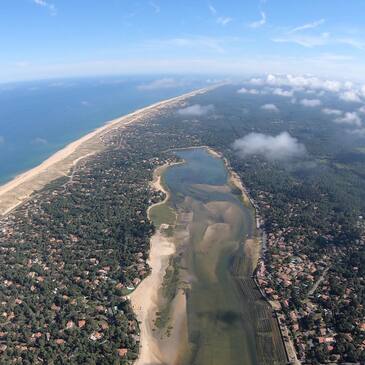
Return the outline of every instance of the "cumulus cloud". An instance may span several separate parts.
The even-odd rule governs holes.
[[[327,115],[334,116],[338,116],[342,115],[342,111],[337,109],[325,108],[322,109],[322,113],[323,113]]]
[[[300,143],[287,132],[284,132],[276,136],[267,135],[259,133],[251,133],[242,138],[235,141],[233,147],[242,158],[250,155],[260,155],[269,160],[287,160],[291,158],[297,158],[306,154],[306,149],[304,145]]]
[[[273,94],[276,95],[284,97],[293,97],[294,91],[292,90],[288,91],[290,90],[284,90],[280,88],[276,88],[273,90]]]
[[[318,99],[303,99],[299,102],[304,106],[309,107],[316,107],[321,105],[323,103]]]
[[[275,112],[279,112],[279,110],[277,106],[273,104],[264,104],[266,105],[262,105],[261,108],[263,110]]]
[[[359,127],[361,126],[361,119],[357,113],[355,112],[346,112],[343,117],[336,118],[335,121],[336,123],[353,125]]]
[[[156,80],[155,80],[149,83],[140,85],[138,87],[139,90],[153,90],[164,89],[173,88],[177,87],[182,86],[182,82],[176,80],[172,78],[164,78]]]
[[[340,99],[341,99],[348,102],[361,102],[361,100],[357,92],[350,90],[351,91],[346,91],[340,94]]]
[[[261,19],[257,21],[251,23],[248,25],[252,28],[259,28],[265,25],[266,23],[266,13],[262,11],[260,14],[261,14]]]
[[[178,114],[185,116],[201,116],[205,115],[214,111],[214,105],[205,105],[196,104],[177,110]]]
[[[260,93],[259,90],[255,89],[248,89],[244,87],[243,87],[237,91],[238,93],[245,94],[252,94],[256,95]]]
[[[263,78],[254,78],[250,80],[250,83],[256,85],[266,85],[279,87],[286,86],[294,88],[317,89],[315,90],[321,89],[329,91],[336,92],[340,91],[344,86],[341,82],[333,80],[323,80],[319,78],[311,76],[303,76],[301,75],[297,76],[289,74],[283,75],[278,75],[270,74]]]

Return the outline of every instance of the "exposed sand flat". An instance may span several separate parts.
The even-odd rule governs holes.
[[[230,190],[231,189],[227,186],[223,185],[217,185],[199,184],[192,184],[192,187],[203,191],[211,192],[215,192],[228,193]]]
[[[172,303],[171,308],[172,328],[168,337],[165,336],[160,342],[160,347],[163,354],[162,361],[163,359],[163,364],[179,365],[183,361],[181,361],[184,356],[184,351],[188,344],[188,334],[187,311],[187,302],[185,292],[180,288]]]
[[[205,205],[208,210],[212,215],[213,219],[220,220],[231,225],[232,227],[236,227],[240,225],[240,219],[239,208],[235,205],[229,202],[223,201],[213,201],[206,204]],[[229,192],[229,187],[228,190]]]
[[[229,167],[228,168],[230,173],[229,175],[231,184],[236,187],[241,191],[242,195],[243,202],[248,205],[249,203],[250,205],[250,200],[245,188],[244,187],[242,182],[241,179],[238,174]]]
[[[245,240],[244,249],[245,257],[250,259],[246,260],[247,264],[246,275],[248,276],[252,275],[254,271],[257,266],[261,253],[261,246],[259,241],[256,237],[252,239],[247,239]]]
[[[123,128],[129,124],[143,120],[147,117],[151,117],[161,112],[164,108],[176,106],[193,96],[204,93],[216,87],[216,86],[200,89],[174,98],[168,99],[144,108],[138,110],[132,113],[108,122],[103,126],[75,141],[71,143],[61,150],[57,152],[38,166],[18,176],[9,182],[0,187],[0,216],[4,215],[28,199],[32,193],[41,189],[47,184],[55,179],[68,174],[70,170],[74,165],[76,161],[96,153],[106,148],[102,137],[116,129]]]
[[[154,330],[154,322],[161,303],[159,293],[163,283],[163,279],[167,268],[169,264],[169,257],[175,253],[175,245],[172,239],[165,236],[161,231],[161,226],[151,238],[151,248],[148,262],[152,270],[150,275],[145,279],[142,282],[130,296],[133,309],[140,323],[141,341],[139,357],[134,365],[152,365],[178,364],[180,354],[179,350],[184,343],[187,343],[186,300],[184,292],[179,290],[171,305],[171,315],[174,320],[174,324],[168,337],[164,336],[162,338],[158,336],[158,331]],[[153,189],[162,191],[167,195],[164,201],[151,206],[148,211],[148,216],[152,207],[165,203],[169,198],[169,192],[165,190],[161,182],[161,175],[170,164],[166,164],[156,169],[154,173],[154,179],[152,185]]]
[[[164,275],[169,263],[169,258],[175,251],[174,244],[165,236],[158,230],[151,240],[151,248],[149,260],[149,264],[152,269],[151,273],[137,288],[130,296],[132,306],[140,323],[141,342],[139,358],[134,365],[165,364],[164,359],[166,355],[163,353],[160,342],[153,331],[155,315],[159,307],[159,301],[158,294],[162,284]]]
[[[210,224],[207,228],[201,241],[199,245],[199,249],[204,253],[208,254],[212,246],[214,246],[218,242],[229,239],[230,233],[230,225],[227,223],[213,223],[215,224]]]

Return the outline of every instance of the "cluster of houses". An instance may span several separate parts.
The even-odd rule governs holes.
[[[336,305],[350,303],[350,294],[354,292],[353,288],[347,287],[342,295],[336,295],[332,293],[333,285],[330,281],[330,277],[334,275],[334,283],[345,286],[349,285],[342,277],[333,273],[331,268],[339,264],[340,258],[345,256],[347,252],[347,247],[331,245],[317,254],[309,254],[303,250],[305,236],[296,236],[295,240],[287,239],[294,229],[293,227],[277,229],[266,234],[263,227],[264,221],[260,218],[258,204],[253,201],[257,211],[257,225],[262,234],[263,250],[255,274],[255,279],[261,292],[271,305],[276,314],[283,337],[288,357],[293,364],[312,364],[313,353],[319,348],[327,355],[328,363],[340,363],[341,356],[336,352],[336,340],[339,333],[332,327],[326,317],[330,314],[326,304],[332,300]],[[365,351],[365,319],[357,321],[356,325],[363,334],[362,339],[356,341],[355,351]],[[348,343],[355,344],[353,337],[350,333],[342,333]],[[261,192],[259,197],[264,198],[266,193]],[[364,239],[358,243],[360,247],[364,244]]]

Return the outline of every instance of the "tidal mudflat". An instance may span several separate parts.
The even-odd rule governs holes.
[[[163,174],[164,187],[169,190],[169,198],[162,212],[165,216],[168,208],[175,210],[176,218],[165,223],[170,223],[169,234],[175,245],[174,253],[170,256],[169,261],[158,296],[158,308],[151,318],[155,347],[159,348],[159,364],[199,365],[284,364],[286,359],[279,331],[270,307],[261,297],[252,278],[253,270],[260,246],[256,236],[255,221],[255,213],[252,207],[243,203],[240,190],[229,184],[229,173],[222,159],[212,155],[205,147],[174,151],[185,163],[172,166],[166,169]]]

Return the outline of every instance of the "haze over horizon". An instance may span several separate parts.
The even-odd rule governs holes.
[[[120,0],[101,2],[46,0],[17,0],[2,3],[0,27],[1,41],[0,82],[5,82],[68,77],[126,74],[214,74],[245,75],[259,73],[289,73],[300,74],[309,73],[322,77],[355,79],[359,81],[365,81],[365,31],[363,20],[365,5],[364,1],[314,0],[295,2],[291,1],[255,0],[246,2],[215,0],[190,0],[178,3],[164,0],[143,0],[126,3]]]

